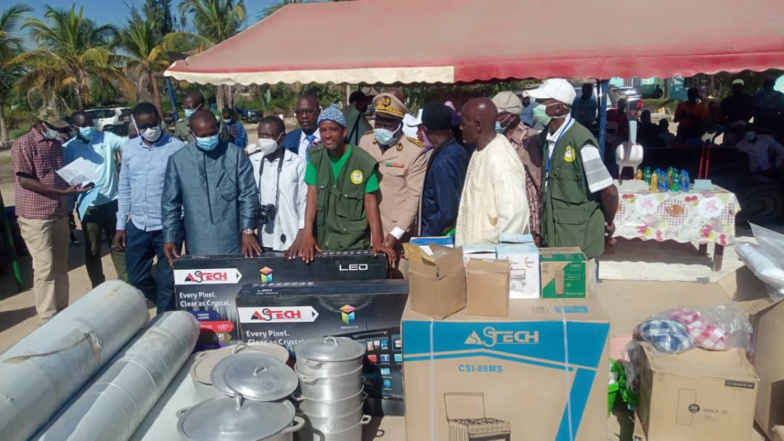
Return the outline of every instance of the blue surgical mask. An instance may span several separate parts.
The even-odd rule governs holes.
[[[500,134],[504,132],[504,129],[499,121],[496,121],[495,124],[495,132]]]
[[[547,115],[546,110],[547,106],[537,103],[533,109],[533,116],[536,121],[540,122],[543,126],[547,127],[552,119],[552,116]]]
[[[195,137],[196,145],[200,148],[205,151],[212,151],[218,146],[219,142],[219,138],[218,134],[207,137]]]
[[[751,142],[755,141],[756,137],[756,133],[754,132],[746,132],[745,135],[746,140],[747,140]]]
[[[386,146],[390,144],[394,138],[394,132],[387,129],[379,128],[375,128],[374,133],[375,137],[379,144]]]
[[[185,118],[189,118],[195,113],[196,109],[184,109],[184,114]]]
[[[95,133],[95,128],[92,126],[89,127],[82,127],[78,128],[79,134],[80,136],[86,140],[91,141]]]

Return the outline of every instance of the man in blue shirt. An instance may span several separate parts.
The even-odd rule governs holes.
[[[428,154],[426,176],[422,194],[420,236],[439,236],[451,234],[455,227],[463,187],[469,160],[469,155],[466,149],[455,140],[451,127],[451,111],[447,106],[440,103],[430,103],[423,108],[422,119],[425,136],[434,147]]]
[[[248,144],[248,137],[245,129],[240,120],[236,119],[236,113],[230,108],[227,107],[222,110],[222,119],[228,130],[231,137],[230,142],[244,149]]]
[[[119,203],[115,239],[115,246],[126,250],[126,261],[129,280],[132,285],[143,292],[148,299],[157,305],[158,313],[174,309],[174,280],[171,266],[163,251],[164,241],[161,214],[161,203],[166,167],[170,156],[184,147],[182,142],[169,136],[163,132],[157,110],[151,103],[140,103],[133,110],[133,122],[140,136],[131,140],[124,146],[119,183]],[[153,260],[157,256],[156,274],[154,279],[151,272]],[[179,237],[176,242],[181,246],[183,237]]]
[[[105,239],[111,248],[112,259],[119,279],[127,281],[125,251],[112,245],[117,221],[116,216],[118,209],[118,179],[116,153],[121,152],[128,139],[109,132],[96,132],[92,118],[83,111],[77,111],[71,115],[71,123],[76,129],[76,136],[64,145],[64,163],[69,164],[80,158],[88,162],[95,172],[97,180],[93,189],[86,193],[81,193],[76,200],[77,210],[80,215],[84,238],[85,264],[93,289],[105,281],[101,259],[102,240]]]

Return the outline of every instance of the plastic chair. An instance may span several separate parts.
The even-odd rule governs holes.
[[[629,142],[625,142],[619,145],[616,149],[616,162],[618,165],[618,178],[620,179],[623,169],[630,166],[633,170],[633,176],[636,176],[638,168],[642,162],[644,154],[642,145],[636,143],[637,127],[637,121],[629,121]]]

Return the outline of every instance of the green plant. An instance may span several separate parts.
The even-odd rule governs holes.
[[[19,28],[19,24],[24,14],[31,11],[30,8],[21,4],[16,4],[3,11],[0,15],[0,144],[9,141],[8,128],[3,109],[12,90],[14,85],[22,75],[21,69],[17,66],[9,66],[10,61],[17,57],[23,50],[23,45],[22,38],[17,35]]]
[[[18,129],[23,129],[27,130],[35,121],[36,113],[32,111],[16,109],[4,108],[3,110],[6,118],[6,122],[8,126],[9,130]]]
[[[29,126],[28,128],[22,128],[10,130],[9,134],[10,138],[10,140],[15,140],[26,133],[30,130]]]

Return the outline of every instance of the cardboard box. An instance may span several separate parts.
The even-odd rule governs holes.
[[[471,259],[468,264],[466,275],[467,283],[467,314],[481,316],[504,317],[508,315],[510,277],[510,269],[509,262],[505,260],[485,260]]]
[[[540,272],[539,251],[533,243],[525,244],[513,244],[499,245],[496,247],[497,259],[508,259],[511,268],[509,298],[512,299],[536,299],[540,297]]]
[[[402,321],[406,407],[407,440],[508,439],[595,441],[605,439],[607,402],[609,320],[596,302],[582,300],[564,300],[558,304],[536,300],[510,300],[508,318],[474,317],[462,311],[442,321],[435,321],[406,307]],[[449,437],[462,432],[462,438]]]
[[[578,247],[572,248],[544,248],[540,250],[541,274],[541,297],[545,299],[585,298],[588,290],[588,263],[586,257]]]
[[[292,348],[305,339],[329,336],[344,336],[354,339],[366,347],[365,365],[363,371],[368,396],[366,412],[372,415],[404,415],[403,393],[402,344],[400,329],[400,321],[410,292],[406,280],[379,280],[375,281],[337,282],[298,282],[263,284],[255,284],[244,287],[236,299],[237,311],[240,321],[240,334],[244,342],[266,341]]]
[[[744,267],[722,279],[719,284],[735,300],[739,307],[749,314],[754,330],[752,336],[754,349],[752,363],[760,379],[755,414],[755,420],[769,438],[773,438],[773,428],[784,424],[784,352],[780,343],[784,340],[784,303],[771,299],[764,284],[751,273],[752,272]]]
[[[784,426],[774,426],[773,431],[773,436],[772,440],[775,441],[784,441]]]
[[[499,244],[519,244],[534,243],[533,236],[530,234],[522,234],[516,233],[501,232],[499,235]]]
[[[488,260],[496,260],[496,245],[465,245],[462,247],[463,251],[463,258],[465,266],[467,267],[469,260],[473,259]]]
[[[431,317],[441,319],[465,308],[467,300],[466,295],[466,282],[462,248],[449,248],[433,244],[431,248],[434,254],[432,261],[421,258],[412,258],[409,263],[409,276],[411,305],[414,310]]]
[[[639,414],[648,441],[689,441],[703,439],[714,441],[733,441],[747,439],[753,425],[754,411],[759,380],[747,358],[744,350],[710,351],[695,349],[677,355],[657,354],[644,346],[643,362],[644,366],[641,378]]]
[[[239,256],[184,256],[174,261],[175,297],[176,309],[192,312],[201,323],[203,331],[196,348],[200,350],[218,347],[239,339],[235,300],[241,288],[247,284],[259,283],[317,281],[346,281],[386,279],[386,258],[382,255],[374,257],[370,251],[318,253],[312,263],[307,264],[301,260],[289,260],[280,253],[266,253],[260,257],[249,259]]]

